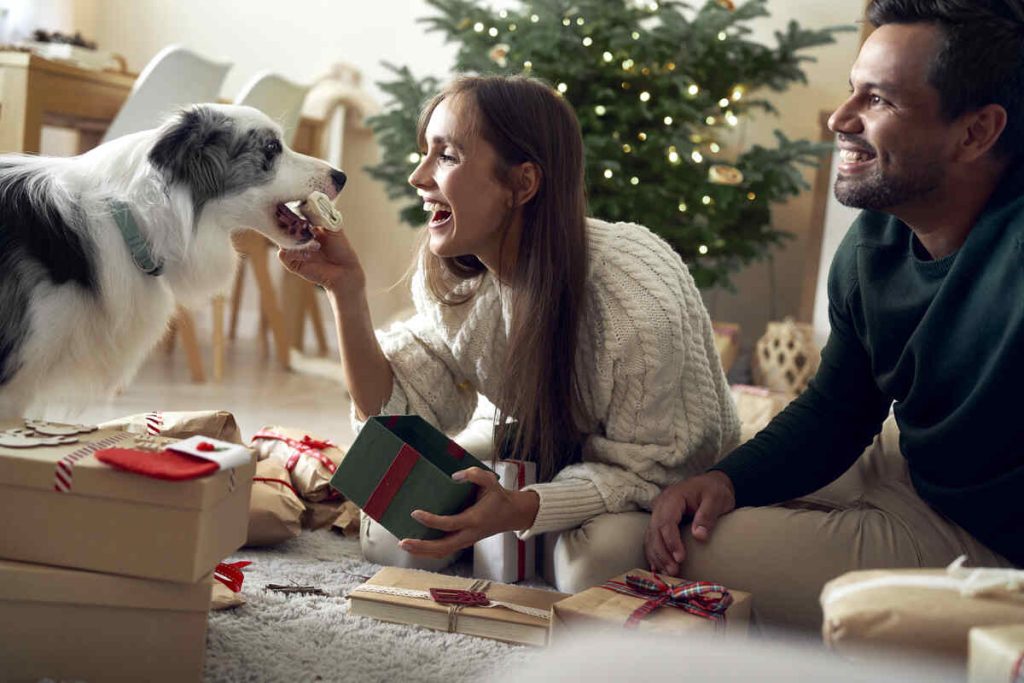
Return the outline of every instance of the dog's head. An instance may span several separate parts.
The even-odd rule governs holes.
[[[346,175],[323,161],[294,152],[283,141],[280,126],[254,108],[230,105],[200,105],[181,112],[159,130],[148,160],[164,177],[169,185],[179,185],[191,195],[198,223],[210,221],[227,230],[250,228],[260,231],[280,246],[290,248],[309,242],[312,238],[308,222],[298,218],[285,204],[303,199],[312,191],[321,191],[333,199],[345,185]]]

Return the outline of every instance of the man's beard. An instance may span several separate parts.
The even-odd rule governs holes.
[[[834,189],[836,198],[841,204],[855,208],[879,211],[885,211],[925,197],[941,186],[944,171],[937,165],[922,165],[930,170],[915,174],[887,175],[877,167],[868,174],[860,177],[837,177]]]

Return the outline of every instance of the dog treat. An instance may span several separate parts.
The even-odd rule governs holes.
[[[298,205],[299,210],[310,222],[333,232],[338,232],[342,228],[343,216],[336,206],[340,193],[333,203],[323,192],[315,191],[308,195],[306,199]]]

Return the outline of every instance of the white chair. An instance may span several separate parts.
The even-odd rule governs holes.
[[[192,104],[217,101],[224,80],[231,65],[210,60],[178,45],[172,45],[165,48],[152,58],[137,78],[128,97],[102,138],[103,143],[128,134],[155,127],[177,109]]]

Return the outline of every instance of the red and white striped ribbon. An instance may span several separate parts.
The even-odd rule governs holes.
[[[79,461],[87,457],[96,451],[112,446],[131,435],[125,433],[119,433],[99,441],[91,443],[70,453],[57,462],[55,469],[54,491],[63,493],[71,491],[73,476],[73,466]]]
[[[153,435],[158,435],[161,433],[163,425],[163,417],[162,412],[150,412],[145,414],[146,429],[148,434]]]

